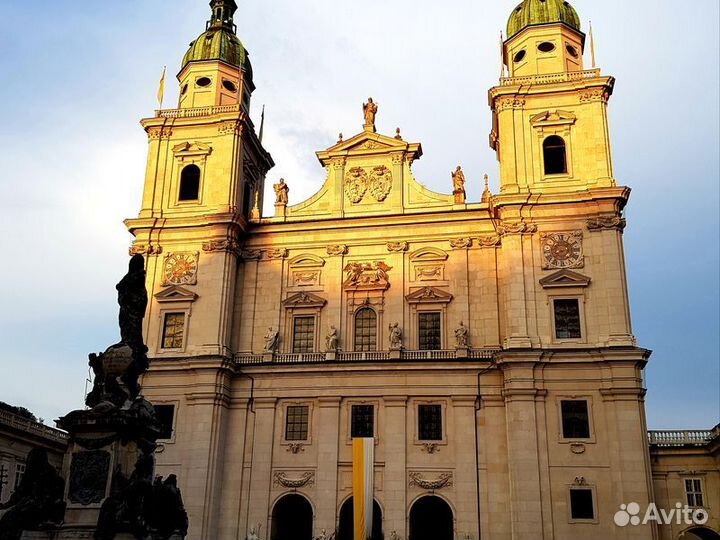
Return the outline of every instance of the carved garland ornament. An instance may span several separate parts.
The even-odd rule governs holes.
[[[450,240],[450,246],[454,249],[466,249],[472,247],[473,242],[472,238],[458,238]]]
[[[399,242],[391,242],[386,244],[386,249],[387,247],[388,252],[406,252],[409,248],[409,243],[406,241]]]
[[[478,240],[480,247],[487,248],[495,247],[501,244],[501,237],[497,235],[491,235],[487,236],[482,236],[478,238]]]
[[[411,472],[409,475],[410,478],[409,487],[418,487],[427,490],[437,490],[453,486],[453,474],[450,472],[442,473],[439,477],[434,480],[427,480],[420,472]]]
[[[290,478],[283,472],[276,472],[274,475],[274,481],[273,483],[275,487],[298,488],[313,486],[315,476],[314,472],[306,472],[299,478]]]
[[[132,256],[139,254],[142,255],[158,255],[162,253],[162,247],[150,244],[151,245],[141,244],[135,244],[129,248],[129,255]]]
[[[326,250],[329,256],[339,256],[346,255],[349,251],[348,245],[332,245],[328,246]]]
[[[607,230],[616,230],[623,231],[626,226],[626,219],[615,216],[613,217],[605,217],[589,219],[586,223],[588,230],[592,231]]]
[[[512,234],[530,234],[534,233],[538,231],[537,225],[532,224],[528,224],[524,222],[518,223],[505,223],[497,228],[498,234],[502,236]]]
[[[229,239],[225,240],[205,242],[202,246],[203,251],[208,253],[223,252],[230,253],[234,254],[238,256],[241,255],[241,251],[239,243],[233,239]]]

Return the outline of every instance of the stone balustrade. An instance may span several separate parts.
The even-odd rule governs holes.
[[[0,424],[15,429],[34,435],[64,443],[68,440],[68,434],[60,430],[46,426],[40,423],[6,411],[0,411]]]
[[[241,104],[231,104],[233,105],[213,106],[209,106],[196,108],[157,110],[155,112],[157,118],[179,119],[180,118],[195,118],[215,115],[219,114],[236,113],[241,111]]]
[[[648,431],[649,442],[651,445],[664,446],[704,446],[720,435],[720,424],[712,430],[674,430]]]
[[[555,83],[572,82],[598,78],[600,77],[600,69],[593,69],[589,70],[564,72],[557,73],[516,77],[501,78],[500,81],[501,86],[532,85],[554,84]]]
[[[279,364],[306,364],[330,362],[379,362],[397,360],[393,352],[383,351],[365,352],[289,353],[265,353],[261,354],[239,353],[235,355],[235,362],[240,365]],[[435,350],[431,351],[411,350],[402,350],[397,352],[401,361],[454,360],[491,361],[497,349],[471,349],[464,355],[459,355],[457,350]]]

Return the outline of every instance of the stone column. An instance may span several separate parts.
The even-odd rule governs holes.
[[[455,502],[457,514],[456,527],[456,532],[460,538],[464,538],[469,534],[472,539],[479,539],[478,494],[478,483],[476,433],[475,421],[477,396],[454,396],[452,400],[455,433],[459,435],[455,442],[455,474],[453,480],[457,498]]]
[[[407,493],[407,443],[408,439],[407,430],[407,396],[390,396],[384,398],[385,427],[383,435],[383,441],[385,448],[384,491],[384,529],[386,538],[390,538],[390,534],[395,530],[401,538],[407,538],[406,523]]]
[[[503,368],[505,380],[504,395],[506,406],[509,475],[510,483],[510,507],[512,536],[513,540],[541,540],[545,537],[543,531],[542,499],[537,432],[536,400],[538,392],[534,387],[534,363],[522,362],[511,366],[506,364]]]
[[[341,397],[320,397],[319,402],[319,408],[316,418],[318,428],[315,432],[318,440],[318,462],[316,484],[317,495],[316,506],[317,514],[314,519],[316,535],[323,529],[327,531],[334,531],[336,527],[338,482],[338,467],[340,411]]]
[[[273,449],[277,398],[257,398],[254,403],[255,409],[255,423],[253,444],[250,486],[249,493],[244,495],[249,498],[247,522],[249,528],[260,523],[263,530],[267,531],[270,524],[270,493],[272,481],[272,471]]]

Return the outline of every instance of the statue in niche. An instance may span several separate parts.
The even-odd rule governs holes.
[[[456,344],[457,348],[463,349],[468,348],[468,333],[469,335],[468,328],[463,324],[465,323],[461,321],[458,327],[455,331]]]
[[[26,471],[21,481],[7,502],[0,505],[0,540],[19,540],[24,530],[33,530],[48,524],[58,524],[62,522],[65,510],[64,495],[64,482],[53,466],[49,464],[47,452],[44,448],[35,448],[29,452],[27,458]]]
[[[389,341],[391,350],[400,350],[402,347],[402,341],[403,335],[402,330],[397,322],[390,324],[389,329]]]
[[[338,332],[336,327],[331,325],[328,333],[326,337],[326,350],[329,352],[334,352],[338,350],[339,342]]]
[[[363,110],[365,122],[365,127],[370,127],[374,129],[375,125],[375,121],[378,110],[378,106],[373,100],[373,98],[368,98],[368,102],[363,104]]]
[[[282,177],[278,184],[273,185],[276,196],[276,205],[282,205],[286,206],[288,204],[288,200],[289,188]]]
[[[269,327],[267,332],[264,338],[265,342],[264,352],[275,352],[279,341],[279,331]]]

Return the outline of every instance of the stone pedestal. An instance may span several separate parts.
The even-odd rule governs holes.
[[[456,350],[456,358],[459,359],[468,359],[469,357],[469,349],[466,347],[458,347]]]

